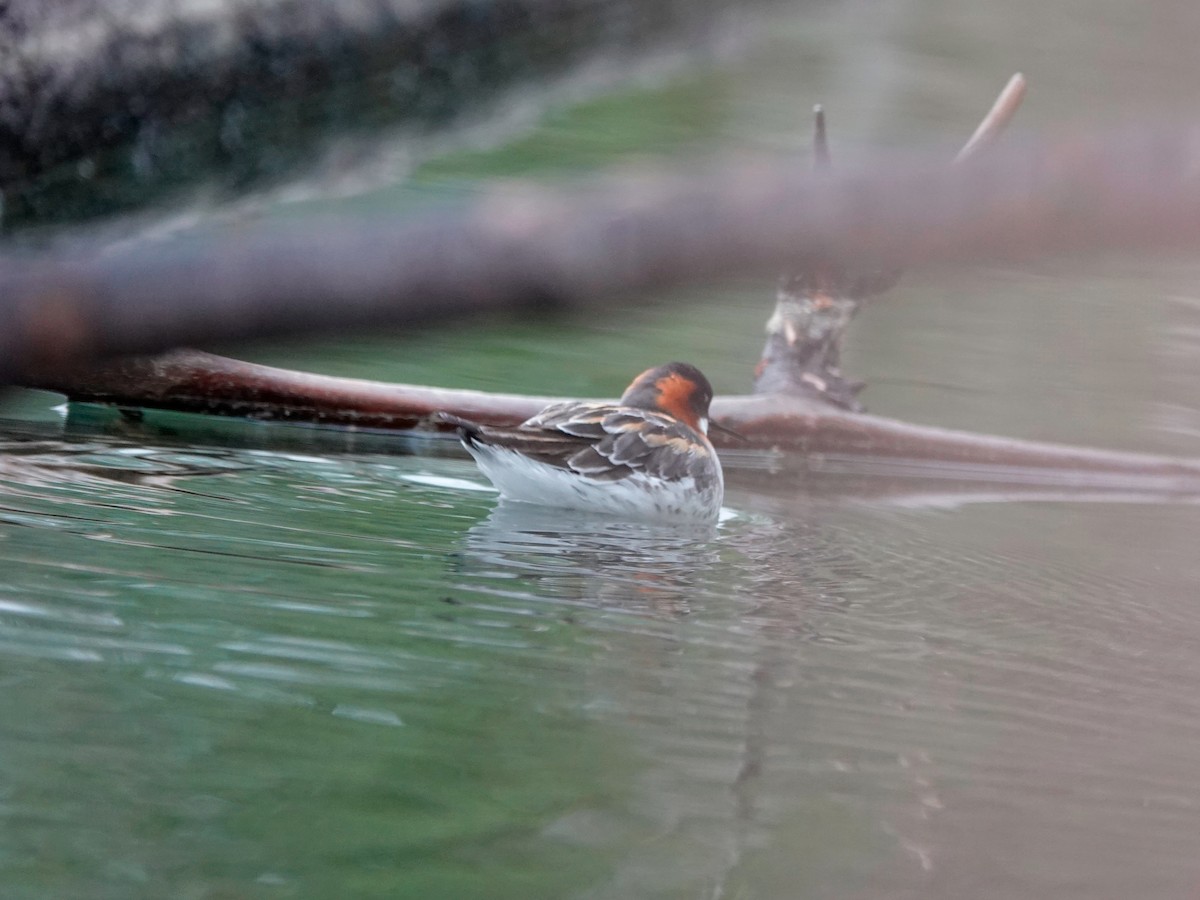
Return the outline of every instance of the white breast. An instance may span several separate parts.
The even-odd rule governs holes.
[[[478,444],[467,447],[484,473],[505,498],[539,505],[598,511],[637,518],[679,518],[713,520],[717,518],[723,498],[723,477],[719,462],[713,454],[715,476],[703,490],[692,477],[671,481],[636,472],[618,481],[597,481],[529,458],[515,451]]]

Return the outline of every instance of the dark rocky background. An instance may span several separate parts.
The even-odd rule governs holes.
[[[704,48],[735,10],[743,12],[748,4],[725,0],[147,0],[0,0],[0,174],[6,231],[46,223],[81,220],[143,205],[183,186],[208,183],[231,195],[250,186],[280,181],[316,158],[332,137],[380,133],[398,127],[427,131],[490,103],[515,86],[562,78],[597,58],[620,65],[671,46]]]

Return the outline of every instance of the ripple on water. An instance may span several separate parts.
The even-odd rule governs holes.
[[[768,895],[765,872],[786,872],[794,884],[885,885],[924,896],[968,896],[979,872],[1009,879],[996,896],[1038,895],[1065,883],[1112,885],[1108,897],[1187,855],[1200,811],[1191,799],[1200,729],[1200,615],[1190,597],[1200,569],[1186,538],[1196,512],[1182,507],[1028,504],[946,510],[805,502],[784,515],[741,514],[713,528],[626,522],[496,503],[466,462],[221,454],[117,453],[89,444],[85,468],[61,478],[70,448],[46,448],[1,471],[0,663],[5,721],[16,722],[0,772],[33,809],[82,822],[74,801],[38,773],[77,771],[76,751],[98,774],[64,779],[91,806],[156,808],[169,818],[201,794],[219,799],[213,821],[186,837],[150,841],[157,855],[229,867],[242,846],[281,862],[278,871],[340,865],[317,845],[298,858],[262,835],[304,843],[292,820],[327,819],[357,855],[411,861],[418,850],[527,859],[561,872],[586,852],[594,896],[688,895],[725,884]],[[98,849],[154,872],[128,822],[81,832],[84,857]],[[223,840],[237,822],[254,822],[245,844]],[[137,477],[96,474],[132,459]]]

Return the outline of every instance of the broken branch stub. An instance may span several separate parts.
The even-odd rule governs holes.
[[[780,394],[810,397],[856,413],[864,408],[856,397],[866,383],[848,379],[839,371],[842,338],[864,300],[890,290],[900,278],[902,267],[854,266],[844,261],[812,258],[780,279],[775,309],[767,324],[767,340],[755,371],[754,390],[755,394]],[[1024,97],[1027,83],[1019,72],[1014,74],[952,163],[957,167],[989,148],[1011,120]],[[824,110],[819,104],[814,110],[813,169],[818,173],[829,170],[830,160]]]
[[[977,156],[993,144],[1012,120],[1024,99],[1027,89],[1027,82],[1022,73],[1015,73],[998,96],[996,100],[975,131],[953,160],[954,164],[960,164]]]

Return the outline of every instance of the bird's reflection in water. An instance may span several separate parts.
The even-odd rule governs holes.
[[[799,514],[790,522],[743,515],[720,526],[625,521],[503,502],[465,535],[463,572],[476,590],[482,585],[516,599],[535,597],[554,604],[602,610],[599,616],[581,613],[573,664],[579,671],[587,714],[630,742],[646,765],[636,777],[636,801],[627,827],[645,829],[655,837],[628,850],[590,896],[609,898],[650,895],[666,885],[681,896],[734,896],[740,884],[753,883],[745,864],[779,824],[811,807],[791,771],[772,769],[774,758],[835,783],[843,761],[819,758],[825,747],[808,748],[815,757],[798,760],[796,746],[810,722],[803,697],[819,679],[805,667],[816,642],[827,648],[821,631],[831,618],[845,617],[845,605],[837,592],[837,580],[854,574],[856,560],[843,551],[844,533]],[[851,813],[821,808],[843,827],[861,827]],[[794,788],[803,798],[793,803],[779,801],[780,784]],[[567,815],[554,829],[572,835],[574,819]],[[827,651],[820,656],[822,677],[833,658]]]
[[[686,615],[689,611],[696,578],[719,562],[715,525],[706,523],[635,521],[576,511],[501,501],[485,519],[471,528],[466,535],[463,572],[475,578],[523,581],[521,593],[532,592],[548,599],[657,615]]]

